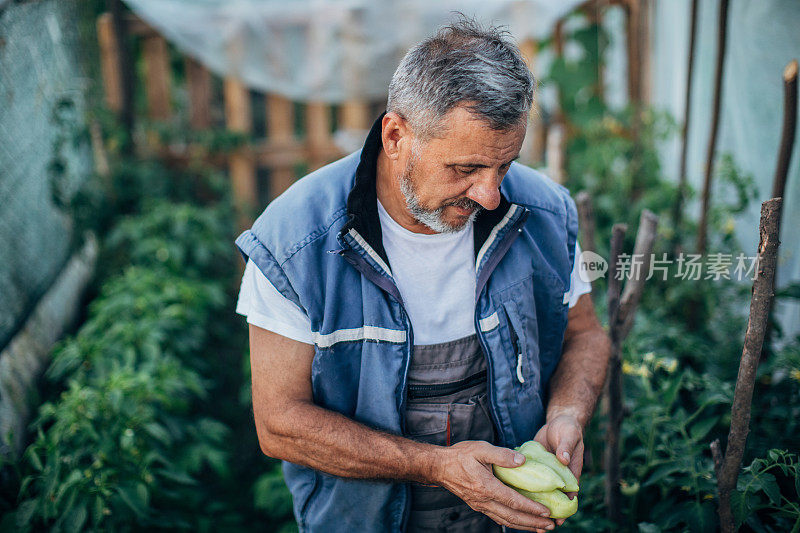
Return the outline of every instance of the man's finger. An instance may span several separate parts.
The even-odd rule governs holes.
[[[494,521],[511,527],[517,529],[532,530],[536,528],[543,529],[552,529],[556,526],[553,520],[534,514],[519,511],[508,507],[499,502],[493,501],[487,503],[484,513],[491,517]]]
[[[569,465],[576,446],[581,436],[575,431],[566,431],[559,441],[556,450],[556,455],[560,462],[561,462],[565,465]]]
[[[486,464],[494,464],[498,466],[510,468],[521,466],[525,461],[525,455],[507,448],[494,446],[485,442],[485,445],[478,448],[475,454],[475,458]]]
[[[576,478],[576,480],[580,481],[580,477],[584,461],[584,457],[585,447],[583,441],[584,440],[580,440],[577,446],[575,447],[572,460],[569,465],[570,470],[572,471]]]
[[[503,486],[509,490],[500,494],[498,500],[502,502],[504,506],[522,513],[543,517],[549,517],[550,511],[546,506],[523,496],[512,489]]]
[[[549,519],[549,510],[545,507],[522,496],[501,484],[504,489],[511,491],[510,495],[503,491],[498,491],[497,498],[485,502],[481,511],[502,525],[506,525],[516,529],[531,530],[535,528],[548,529],[553,529],[555,525],[553,520]]]

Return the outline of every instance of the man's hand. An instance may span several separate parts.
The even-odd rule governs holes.
[[[535,435],[534,440],[540,443],[549,451],[555,454],[561,463],[568,466],[578,480],[582,471],[584,447],[582,426],[576,419],[568,415],[559,415],[544,425]]]
[[[542,444],[549,452],[554,453],[561,463],[568,466],[579,481],[583,465],[584,446],[582,426],[574,417],[567,415],[558,415],[541,427],[533,439]],[[565,519],[558,519],[555,524],[560,525],[564,523]],[[571,498],[578,494],[574,492],[568,492],[567,495]]]
[[[501,482],[492,474],[491,464],[512,468],[522,465],[525,460],[524,455],[509,449],[495,446],[483,441],[463,441],[442,450],[443,459],[436,477],[437,483],[459,497],[473,509],[487,515],[498,524],[522,530],[533,531],[552,530],[555,526],[553,521],[545,517],[549,516],[549,509],[523,496]]]
[[[568,465],[575,477],[579,479],[583,465],[583,429],[591,417],[604,382],[610,351],[610,341],[599,323],[589,294],[583,294],[568,312],[568,322],[564,337],[562,356],[550,382],[550,395],[546,418],[547,422],[533,438],[558,457],[562,464]],[[555,522],[559,525],[563,523],[562,519]]]

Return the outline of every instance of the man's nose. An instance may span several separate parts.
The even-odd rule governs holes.
[[[486,210],[494,210],[500,205],[500,195],[499,188],[502,178],[495,169],[485,168],[479,174],[477,179],[468,190],[466,196],[479,204]]]

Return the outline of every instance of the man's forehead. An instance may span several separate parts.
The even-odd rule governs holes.
[[[526,122],[521,119],[518,125],[503,129],[493,128],[490,122],[463,107],[459,107],[448,112],[438,123],[431,136],[425,139],[419,139],[424,144],[443,145],[449,145],[453,148],[466,148],[470,145],[474,145],[498,149],[505,148],[508,144],[512,145],[524,138]]]
[[[451,136],[455,133],[472,130],[477,131],[482,131],[489,130],[504,133],[516,133],[517,128],[525,126],[525,122],[524,117],[520,117],[518,125],[503,129],[494,128],[488,119],[476,113],[469,105],[469,103],[463,103],[447,112],[438,122],[436,130],[438,130],[435,137],[440,138]]]
[[[491,127],[489,123],[468,112],[460,112],[447,117],[447,127],[439,131],[437,135],[424,143],[434,150],[444,150],[449,158],[458,159],[467,159],[478,157],[498,158],[509,161],[513,160],[518,156],[525,133],[525,124],[523,123],[516,127],[500,130]]]

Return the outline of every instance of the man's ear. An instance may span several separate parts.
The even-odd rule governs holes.
[[[387,112],[382,119],[382,140],[384,151],[390,160],[397,161],[405,151],[410,150],[413,139],[413,134],[406,120],[398,114],[394,112]]]

